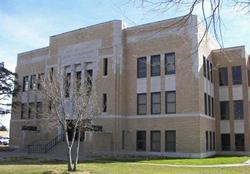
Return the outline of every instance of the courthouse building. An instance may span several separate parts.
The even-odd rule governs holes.
[[[83,78],[87,73],[99,81],[94,82],[98,93],[98,100],[103,107],[103,113],[95,118],[93,122],[99,130],[95,132],[86,132],[83,143],[89,144],[85,148],[93,153],[109,153],[143,155],[153,155],[183,157],[205,157],[217,154],[250,154],[250,128],[249,103],[250,99],[249,58],[244,46],[239,46],[221,49],[215,39],[209,34],[200,42],[205,30],[203,26],[199,23],[196,16],[192,15],[186,22],[180,22],[181,17],[131,27],[127,27],[121,20],[115,20],[86,27],[49,37],[49,46],[42,48],[18,54],[16,71],[21,89],[17,97],[12,101],[19,101],[21,106],[13,110],[10,127],[10,144],[20,148],[25,148],[38,142],[48,143],[63,132],[59,127],[52,127],[47,123],[52,121],[47,118],[43,118],[43,113],[49,109],[49,104],[43,100],[40,94],[42,90],[38,80],[49,72],[59,69],[65,69],[73,80],[78,73]],[[49,150],[53,152],[57,145]]]

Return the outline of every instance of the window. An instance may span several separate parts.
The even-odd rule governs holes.
[[[36,75],[31,75],[30,85],[30,89],[36,89]]]
[[[165,109],[166,107],[166,112],[167,114],[176,113],[176,91],[167,91],[165,94],[165,98],[166,104]]]
[[[207,79],[210,80],[210,64],[208,60],[207,60],[206,64],[207,62]]]
[[[24,119],[26,115],[27,109],[26,103],[22,103],[21,106],[21,119]]]
[[[151,114],[160,114],[161,112],[161,93],[159,92],[154,92],[156,93],[151,93]]]
[[[69,97],[70,93],[70,87],[71,73],[66,73],[65,82],[64,86],[65,85],[64,87],[65,89],[65,97]]]
[[[211,116],[211,98],[209,94],[208,97],[208,115]]]
[[[215,150],[216,146],[215,148],[216,144],[215,131],[214,133],[213,131],[213,150]]]
[[[125,147],[125,130],[122,130],[122,148],[124,151]]]
[[[215,98],[211,97],[211,112],[213,118],[214,116],[214,99]]]
[[[90,88],[91,90],[92,86],[92,83],[93,71],[91,68],[90,70],[86,70],[86,82],[87,84]]]
[[[108,58],[104,58],[103,61],[103,75],[106,76],[108,75]]]
[[[236,151],[244,151],[245,149],[245,143],[244,134],[235,134],[235,145]]]
[[[236,100],[238,101],[234,101],[234,116],[235,120],[239,120],[244,118],[243,103],[243,101],[241,100]]]
[[[36,109],[37,118],[40,118],[42,113],[42,102],[37,102]]]
[[[103,94],[103,112],[107,112],[107,94],[105,94],[107,93]]]
[[[147,61],[146,57],[140,57],[142,58],[138,58],[137,61],[137,77],[140,78],[145,78],[147,75]]]
[[[29,77],[28,76],[24,76],[23,79],[23,91],[28,91],[29,87]]]
[[[210,132],[206,131],[206,151],[209,151],[209,133]]]
[[[171,74],[175,74],[175,53],[168,53],[166,54],[165,55],[165,74],[167,75]]]
[[[145,115],[147,112],[147,97],[146,93],[140,93],[142,94],[137,94],[137,114],[140,115]]]
[[[168,152],[176,152],[176,131],[174,130],[168,130],[170,131],[166,131],[165,134],[165,151]]]
[[[159,131],[151,131],[151,137],[150,135],[151,139],[150,137],[151,141],[151,151],[158,152],[162,151],[161,150],[161,132]]]
[[[233,85],[242,84],[241,68],[241,66],[233,66],[232,69],[232,75],[233,81]]]
[[[203,56],[203,74],[205,78],[206,76],[206,57]]]
[[[213,141],[212,143],[213,139],[212,140],[213,136],[212,138],[212,132],[210,130],[209,134],[210,140],[210,151],[214,150],[213,149]]]
[[[136,150],[139,151],[146,151],[146,131],[137,131],[136,136]]]
[[[28,112],[28,118],[34,118],[34,114],[35,104],[33,103],[29,103]]]
[[[214,64],[210,63],[210,79],[212,83],[213,81],[213,65]]]
[[[204,101],[205,115],[209,114],[208,113],[207,108],[207,95],[208,94],[204,93]]]
[[[81,87],[81,71],[77,71],[79,72],[76,72],[76,87],[77,91],[79,91]]]
[[[221,147],[222,151],[230,151],[231,147],[229,146],[231,146],[230,143],[230,134],[221,134]]]
[[[160,76],[160,55],[153,55],[155,56],[151,56],[151,76]]]
[[[249,69],[247,70],[248,74],[248,85],[250,88],[250,73]]]
[[[228,74],[227,67],[222,67],[224,68],[219,68],[219,82],[220,86],[227,86],[228,84]]]
[[[221,120],[229,120],[229,101],[221,101],[220,104],[220,110]]]
[[[41,82],[42,83],[44,79],[44,73],[40,73],[39,75],[38,73],[38,78],[37,89],[40,90],[41,90],[42,86]]]

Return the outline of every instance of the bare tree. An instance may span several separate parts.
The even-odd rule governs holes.
[[[179,25],[180,23],[187,22],[190,17],[194,11],[196,9],[200,11],[201,11],[201,15],[202,21],[201,21],[205,26],[205,30],[203,34],[203,36],[200,42],[202,41],[207,34],[208,31],[211,30],[214,36],[221,46],[223,46],[222,32],[221,29],[222,25],[221,10],[227,6],[231,6],[239,9],[246,12],[246,14],[249,14],[250,10],[250,0],[231,0],[224,2],[226,1],[220,0],[129,0],[129,2],[131,2],[140,8],[145,8],[151,11],[152,12],[156,12],[161,14],[166,12],[171,9],[178,8],[182,8],[185,13],[182,19],[181,19],[175,23],[175,25]]]
[[[79,156],[80,142],[80,136],[82,131],[89,130],[91,129],[92,121],[93,117],[99,115],[99,108],[97,102],[97,98],[94,84],[90,76],[86,75],[86,79],[82,80],[75,73],[73,76],[74,80],[74,84],[70,83],[71,79],[71,75],[58,71],[58,73],[54,75],[49,74],[49,75],[45,77],[42,83],[43,93],[45,99],[50,104],[51,112],[46,113],[42,115],[47,114],[50,119],[54,118],[57,122],[61,126],[64,133],[66,143],[68,151],[67,150],[68,160],[68,171],[76,171]],[[69,137],[68,132],[69,128],[73,130],[73,136]],[[73,148],[74,143],[76,138],[76,149]],[[75,157],[74,159],[72,153],[75,149]]]

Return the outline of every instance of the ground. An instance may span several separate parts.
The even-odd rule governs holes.
[[[249,174],[250,166],[238,167],[203,168],[201,167],[194,168],[180,167],[173,167],[158,165],[151,165],[154,164],[183,164],[181,165],[189,164],[193,164],[197,163],[205,165],[220,164],[242,163],[250,159],[250,157],[214,157],[216,158],[200,159],[168,159],[146,160],[137,160],[117,161],[111,160],[89,161],[78,164],[78,172],[75,174],[153,174],[151,173],[158,174],[217,174],[215,173],[224,174]],[[41,161],[28,158],[22,158],[18,158],[4,159],[0,162],[0,173],[7,174],[58,174],[67,173],[67,167],[66,163],[61,162],[57,161],[56,162],[46,161]]]

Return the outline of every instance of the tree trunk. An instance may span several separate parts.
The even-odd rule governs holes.
[[[69,146],[68,148],[68,171],[73,171],[74,170],[73,166],[72,157],[72,150]]]
[[[77,167],[79,156],[79,151],[80,145],[81,131],[81,125],[79,125],[78,133],[77,146],[76,152],[76,156],[74,164],[74,170],[75,172]]]

